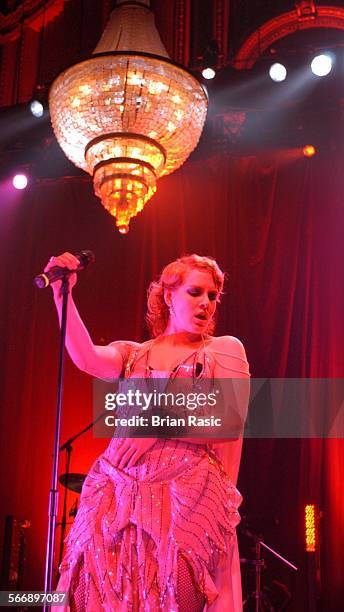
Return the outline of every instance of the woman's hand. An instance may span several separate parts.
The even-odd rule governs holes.
[[[64,267],[68,268],[70,270],[76,270],[80,264],[79,260],[72,254],[68,252],[63,253],[63,254],[56,257],[52,256],[44,269],[44,273],[48,271],[55,266]],[[52,290],[53,288],[54,295],[60,297],[60,292],[62,281],[58,280],[51,284]],[[69,277],[69,288],[72,289],[77,281],[77,274],[71,274]]]
[[[120,469],[129,468],[133,467],[143,454],[156,442],[157,438],[126,438],[119,441],[113,461],[114,466]]]

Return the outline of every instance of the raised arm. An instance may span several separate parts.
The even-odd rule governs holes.
[[[123,368],[123,356],[120,343],[116,346],[116,343],[105,346],[98,346],[93,343],[89,334],[78,312],[72,296],[72,290],[77,280],[77,275],[73,274],[69,277],[71,291],[68,304],[66,338],[66,345],[69,355],[76,366],[81,370],[95,377],[107,379],[119,378]],[[74,271],[79,265],[78,260],[70,253],[65,253],[59,256],[51,258],[44,271],[46,271],[55,266],[66,267]],[[57,281],[51,285],[53,291],[54,299],[60,322],[61,324],[62,304],[61,281]]]

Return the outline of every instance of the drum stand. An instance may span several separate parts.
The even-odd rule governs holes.
[[[269,610],[273,611],[274,609],[267,601],[263,601],[266,597],[263,592],[261,586],[261,574],[262,570],[265,566],[265,562],[262,556],[262,547],[267,550],[293,570],[298,572],[298,568],[275,550],[269,546],[259,537],[255,537],[255,560],[251,562],[255,569],[255,589],[249,596],[247,601],[254,598],[255,602],[255,612],[261,612],[264,610]]]

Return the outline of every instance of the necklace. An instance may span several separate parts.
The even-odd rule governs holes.
[[[202,335],[202,340],[200,346],[181,360],[177,359],[175,364],[169,371],[169,378],[172,380],[177,377],[180,369],[183,368],[186,372],[188,377],[191,373],[193,379],[199,379],[203,373],[204,375],[207,357],[205,349],[207,339]],[[158,338],[152,340],[148,347],[146,354],[145,377],[151,377],[153,371],[157,371],[157,369],[152,367],[150,363],[152,349],[159,339]],[[193,357],[192,364],[187,364],[186,362]],[[202,358],[200,357],[202,353]]]

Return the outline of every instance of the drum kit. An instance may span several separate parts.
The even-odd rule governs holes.
[[[83,483],[86,477],[86,474],[76,473],[64,473],[59,476],[59,480],[60,484],[67,488],[69,490],[75,493],[80,494],[81,492]]]
[[[64,492],[63,509],[61,521],[58,525],[61,527],[58,566],[61,564],[63,556],[64,544],[66,528],[68,523],[67,518],[67,494],[68,490],[74,492],[72,493],[80,494],[82,489],[83,483],[86,477],[86,474],[76,473],[70,473],[67,469],[67,472],[60,475],[58,481],[64,488]],[[77,513],[78,507],[78,499],[75,500],[68,513],[69,517],[74,519]],[[67,466],[69,468],[69,460]]]

